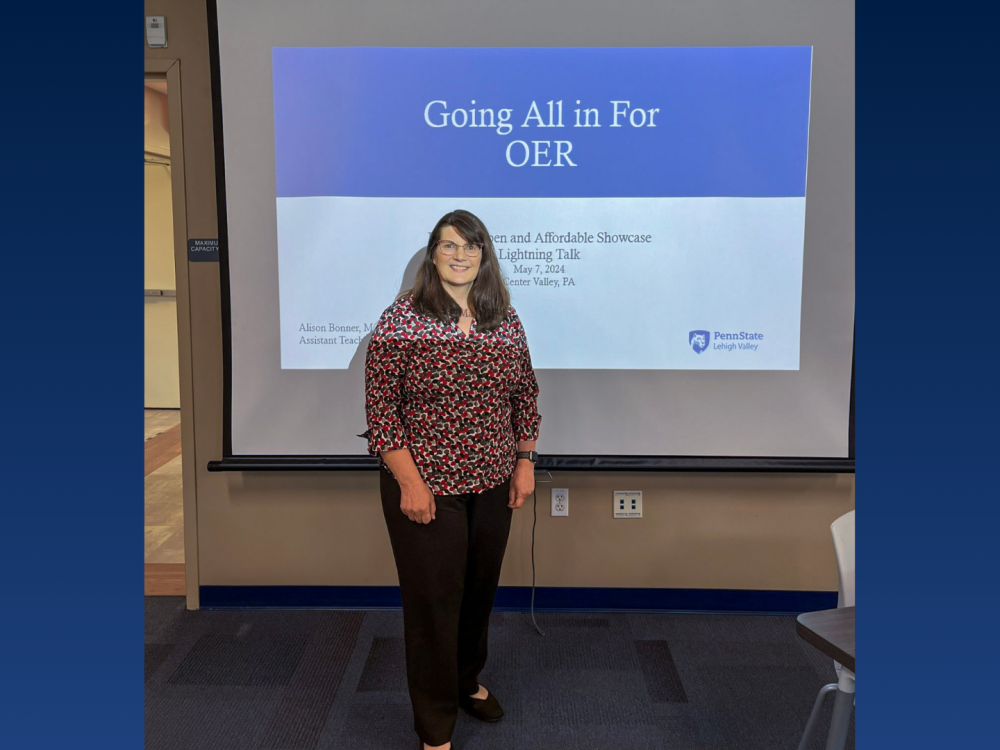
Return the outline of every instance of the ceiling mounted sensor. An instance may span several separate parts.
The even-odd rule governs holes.
[[[165,16],[155,16],[153,17],[146,17],[146,29],[147,43],[150,48],[167,48]]]

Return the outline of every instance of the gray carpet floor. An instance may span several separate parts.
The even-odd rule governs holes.
[[[635,750],[795,750],[819,687],[836,679],[832,662],[796,636],[794,617],[763,615],[599,613],[535,613],[545,637],[535,631],[526,612],[494,612],[491,620],[489,661],[479,680],[501,701],[507,715],[496,725],[481,723],[461,712],[453,738],[455,750],[581,750],[612,748]],[[401,612],[310,610],[187,611],[182,597],[147,597],[145,634],[146,750],[405,750],[417,747],[405,681]],[[829,697],[811,748],[823,748],[833,702]],[[853,724],[847,748],[855,747]]]

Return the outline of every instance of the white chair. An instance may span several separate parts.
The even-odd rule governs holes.
[[[841,749],[845,747],[854,705],[855,689],[855,673],[835,661],[834,665],[838,675],[838,682],[829,684],[820,689],[799,745],[799,750],[806,750],[824,699],[831,692],[837,691],[826,750]],[[855,606],[855,511],[853,510],[831,523],[831,532],[838,565],[838,608]]]

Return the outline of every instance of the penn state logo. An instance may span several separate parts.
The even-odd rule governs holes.
[[[707,349],[710,341],[710,332],[703,330],[696,330],[689,333],[689,343],[692,347],[695,353],[699,354]]]

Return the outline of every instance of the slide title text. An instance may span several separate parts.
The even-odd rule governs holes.
[[[471,107],[450,109],[446,100],[434,100],[427,103],[423,114],[425,123],[432,128],[493,128],[499,136],[509,135],[515,127],[511,121],[514,112],[512,108]],[[570,156],[573,146],[570,140],[518,140],[509,141],[505,151],[506,162],[512,167],[543,167],[578,166]],[[536,101],[532,101],[519,127],[552,128],[602,128],[600,113],[597,108],[576,107],[572,110],[571,125],[565,124],[563,116],[563,100],[550,100],[540,108]],[[605,121],[610,128],[656,128],[656,115],[661,111],[659,107],[647,108],[633,107],[629,100],[611,100]],[[471,99],[471,106],[477,102]],[[576,100],[578,106],[582,100]]]

